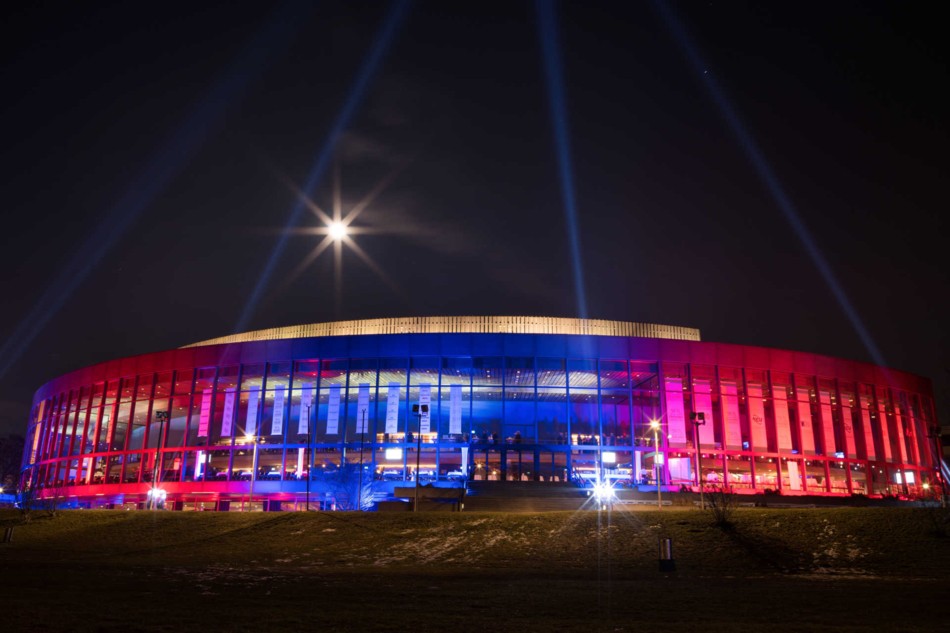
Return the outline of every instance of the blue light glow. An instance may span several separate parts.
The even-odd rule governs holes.
[[[271,61],[285,51],[293,39],[294,34],[312,9],[308,4],[288,3],[278,10],[267,24],[241,51],[230,66],[202,97],[181,124],[157,150],[105,215],[103,219],[81,243],[70,258],[0,349],[0,378],[16,363],[39,333],[138,218],[177,175],[208,139],[222,127],[226,112],[238,103],[250,84],[264,71]]]
[[[283,252],[294,227],[298,224],[301,215],[306,205],[304,199],[311,196],[318,185],[333,155],[335,147],[364,97],[366,90],[391,42],[395,33],[406,17],[410,4],[409,0],[398,0],[392,4],[375,38],[373,45],[363,63],[341,109],[317,155],[305,182],[301,188],[303,196],[299,196],[293,206],[284,230],[280,235],[235,326],[235,332],[245,331],[249,322]]]
[[[538,24],[550,110],[558,161],[560,181],[572,263],[575,296],[579,318],[588,317],[580,243],[570,146],[560,52],[554,3],[543,0],[536,0],[536,8],[539,20]]]
[[[883,356],[864,325],[862,320],[852,304],[829,263],[820,251],[815,241],[754,138],[743,123],[725,94],[716,81],[714,73],[710,73],[700,54],[689,35],[667,3],[660,0],[654,0],[653,5],[665,22],[675,40],[684,51],[689,62],[719,110],[754,169],[798,238],[834,296],[875,364],[886,366]]]

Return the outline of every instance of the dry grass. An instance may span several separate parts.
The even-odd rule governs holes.
[[[950,572],[950,539],[936,537],[920,510],[878,509],[738,510],[729,531],[713,527],[709,516],[693,510],[653,512],[509,514],[227,513],[68,512],[17,526],[13,543],[0,546],[0,602],[5,603],[3,631],[62,631],[277,631],[306,629],[372,631],[584,631],[685,630],[726,631],[761,628],[792,631],[883,630],[927,631],[941,629],[946,615],[942,599]],[[657,542],[660,537],[673,538],[677,572],[665,575],[657,570]],[[16,515],[0,513],[0,526],[18,524]]]

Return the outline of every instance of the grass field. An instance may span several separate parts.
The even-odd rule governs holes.
[[[692,509],[528,514],[226,513],[75,511],[22,523],[16,513],[0,513],[0,527],[15,525],[14,542],[0,545],[0,631],[574,631],[942,631],[950,628],[950,538],[937,537],[925,509],[828,509],[772,510],[748,508],[736,512],[733,530],[714,527],[710,515]],[[672,538],[677,571],[661,574],[657,561],[658,539]]]

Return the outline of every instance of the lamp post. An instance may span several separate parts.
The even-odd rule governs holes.
[[[253,442],[252,456],[251,479],[249,489],[249,504],[253,504],[254,488],[256,480],[258,464],[258,439],[256,435],[246,435],[245,440]]]
[[[701,455],[699,437],[699,427],[706,424],[704,412],[692,412],[690,415],[690,420],[694,428],[694,444],[697,462],[697,485],[700,491],[701,509],[705,510],[704,495],[704,489],[702,481],[701,460]]]
[[[659,420],[653,419],[650,422],[650,426],[653,432],[654,438],[654,446],[655,450],[654,457],[654,461],[655,479],[657,487],[657,496],[658,510],[662,510],[661,485],[660,448],[659,441],[659,431],[661,427]]]
[[[415,476],[415,484],[414,497],[413,512],[418,512],[419,489],[419,485],[421,461],[421,452],[422,420],[423,416],[428,414],[429,409],[429,405],[425,404],[414,404],[412,407],[412,414],[419,419],[419,426],[417,436],[417,454]]]
[[[256,414],[255,433],[251,435],[246,433],[245,438],[250,438],[253,442],[252,465],[252,476],[249,489],[249,504],[253,505],[254,487],[256,481],[258,466],[258,435],[260,430],[261,416],[261,400],[258,399]]]
[[[358,488],[358,499],[357,510],[362,511],[362,490],[363,468],[363,460],[364,438],[366,426],[366,410],[364,407],[361,411],[360,442],[360,456],[359,465]]]
[[[948,504],[947,505],[948,484],[946,474],[944,470],[945,466],[942,458],[941,435],[941,430],[939,426],[935,424],[927,427],[927,437],[933,441],[932,448],[934,453],[935,475],[940,487],[940,491],[941,507],[946,508]]]
[[[308,513],[310,509],[310,483],[312,471],[313,458],[312,453],[312,426],[310,416],[311,404],[306,404],[307,414],[307,470],[306,475],[307,479],[306,484],[306,501],[305,508]]]
[[[169,411],[165,410],[160,410],[155,412],[155,416],[159,423],[159,433],[156,445],[156,453],[153,461],[152,488],[149,495],[148,504],[150,509],[154,510],[157,506],[157,500],[158,478],[163,474],[163,470],[159,464],[163,457],[162,453],[164,442],[164,426],[169,418]]]

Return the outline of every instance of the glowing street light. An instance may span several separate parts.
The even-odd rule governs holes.
[[[662,509],[661,486],[660,452],[659,441],[659,431],[661,427],[659,420],[651,419],[650,424],[654,437],[654,445],[655,449],[654,456],[655,481],[657,486],[657,492],[658,510]]]
[[[417,435],[417,443],[415,481],[413,512],[418,512],[419,496],[420,474],[421,460],[422,424],[423,417],[427,417],[429,412],[429,404],[412,404],[412,414],[419,419],[419,427]]]
[[[153,461],[152,488],[148,491],[147,498],[147,507],[153,510],[158,509],[160,496],[159,491],[159,479],[163,477],[164,471],[162,462],[164,455],[162,451],[164,447],[165,429],[165,425],[168,421],[170,415],[168,410],[160,410],[155,412],[155,418],[159,424],[159,429],[156,444],[156,453]],[[162,504],[165,497],[161,497]]]
[[[702,480],[701,457],[699,435],[699,427],[706,424],[704,412],[692,412],[689,419],[694,427],[694,445],[696,453],[697,463],[697,483],[700,493],[701,509],[705,509],[703,484]]]
[[[346,225],[341,222],[335,221],[329,224],[327,228],[328,234],[333,241],[341,241],[347,236],[348,232]]]
[[[307,431],[308,435],[307,460],[306,502],[305,507],[306,511],[310,512],[311,483],[313,462],[313,451],[312,428],[312,424],[310,416],[311,404],[306,404],[307,418]]]

